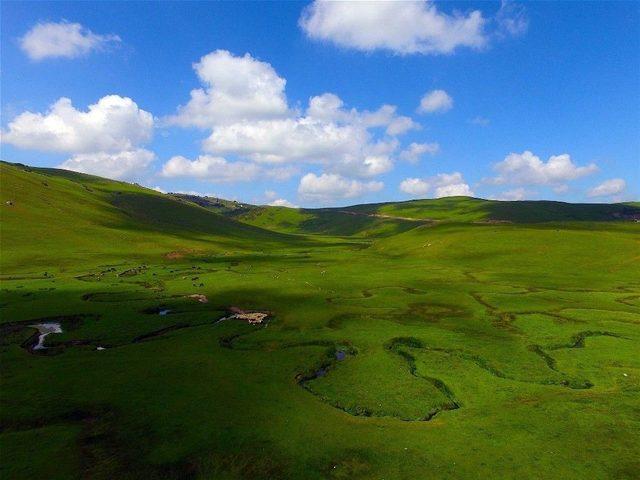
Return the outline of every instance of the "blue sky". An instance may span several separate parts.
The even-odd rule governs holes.
[[[59,166],[140,183],[166,191],[193,191],[251,202],[319,206],[467,194],[487,198],[610,202],[640,198],[640,8],[638,2],[400,2],[396,3],[158,2],[3,2],[1,23],[2,159],[39,166]]]

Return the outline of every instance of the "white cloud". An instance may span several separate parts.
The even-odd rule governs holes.
[[[407,178],[400,183],[400,190],[412,196],[416,197],[425,196],[433,189],[435,198],[454,196],[473,196],[474,193],[464,179],[461,173],[456,172],[449,174],[439,174],[435,176],[423,179],[417,178]]]
[[[335,123],[328,123],[306,117],[275,120],[265,120],[250,122],[242,122],[216,127],[210,137],[203,142],[203,148],[207,151],[220,154],[233,153],[249,157],[255,161],[269,163],[281,163],[297,160],[319,160],[330,155],[335,157],[351,152],[367,141],[365,130],[348,125],[340,126]]]
[[[431,186],[427,181],[419,178],[407,178],[400,183],[400,190],[410,195],[415,197],[422,196],[426,195],[429,191]]]
[[[510,0],[502,0],[501,7],[496,16],[496,20],[499,29],[497,34],[504,36],[521,36],[528,30],[529,22],[525,7],[520,4]]]
[[[397,106],[385,104],[377,110],[372,112],[366,111],[360,113],[354,109],[349,112],[350,116],[349,121],[353,123],[361,123],[366,127],[386,127],[385,133],[391,136],[396,136],[401,135],[410,130],[416,129],[420,129],[420,125],[415,122],[408,116],[396,116]]]
[[[328,174],[324,173],[319,176],[312,173],[307,173],[300,181],[298,189],[298,194],[302,199],[313,202],[326,203],[333,203],[337,200],[342,199],[358,197],[368,193],[380,191],[385,185],[381,182],[376,181],[364,182],[348,179],[337,174]]]
[[[222,198],[219,194],[212,192],[205,193],[193,190],[183,191],[185,190],[180,190],[171,192],[170,193],[178,194],[202,197],[218,198]],[[227,200],[235,200],[236,198],[223,197]]]
[[[129,180],[139,178],[147,169],[155,158],[155,154],[148,150],[140,149],[112,153],[106,152],[83,153],[77,154],[57,166],[60,168],[120,180],[127,179]]]
[[[228,183],[252,181],[259,179],[268,179],[280,181],[287,180],[299,172],[296,167],[288,167],[266,168],[255,163],[239,161],[232,162],[224,158],[207,155],[202,155],[193,160],[180,156],[175,156],[169,159],[162,167],[161,176],[168,178],[186,177],[209,181],[215,183]]]
[[[45,113],[22,112],[9,123],[7,130],[2,131],[2,141],[20,148],[50,152],[62,152],[74,155],[58,166],[62,168],[117,179],[131,179],[140,177],[155,159],[155,153],[140,147],[152,139],[154,120],[151,114],[139,108],[137,104],[129,98],[116,95],[110,95],[102,98],[96,103],[89,106],[87,111],[76,110],[69,98],[61,98]]]
[[[281,165],[276,169],[269,170],[270,175],[290,176],[293,170],[304,164],[321,165],[325,172],[354,177],[372,177],[390,171],[394,165],[394,155],[399,146],[398,136],[421,127],[409,117],[399,115],[395,106],[386,104],[373,111],[346,108],[341,98],[329,92],[310,98],[305,111],[288,106],[284,89],[286,83],[268,63],[258,61],[247,54],[239,58],[226,51],[216,51],[204,57],[194,68],[207,88],[192,91],[190,102],[168,121],[184,126],[208,127],[212,132],[202,143],[203,150],[212,156],[238,158],[251,163]],[[218,71],[226,68],[224,75]]]
[[[389,124],[386,130],[387,135],[395,136],[400,135],[412,129],[418,128],[417,124],[409,117],[405,116],[398,116],[393,119]]]
[[[183,177],[189,177],[207,180],[216,183],[250,181],[256,179],[260,171],[260,167],[256,164],[245,162],[230,162],[221,157],[217,157],[205,155],[194,160],[190,160],[182,156],[174,156],[165,163],[162,168],[161,175],[168,178]]]
[[[613,178],[605,181],[595,187],[591,189],[587,193],[589,197],[600,197],[611,196],[620,194],[624,191],[626,187],[626,183],[623,179],[619,178]]]
[[[496,197],[495,198],[496,200],[515,201],[525,200],[529,193],[527,190],[521,187],[519,188],[503,192]]]
[[[458,171],[451,174],[438,174],[430,180],[435,187],[435,197],[438,198],[452,196],[473,196],[474,192],[470,188],[465,182],[462,175]]]
[[[129,98],[116,95],[102,97],[96,104],[89,105],[88,111],[79,111],[72,104],[70,99],[64,97],[55,102],[45,114],[28,112],[23,112],[9,123],[8,130],[2,132],[2,141],[20,148],[45,151],[79,153],[86,153],[99,151],[114,152],[134,149],[138,145],[146,143],[152,138],[154,120],[151,114],[139,108],[137,104]]]
[[[186,105],[179,107],[177,115],[170,118],[168,122],[184,126],[211,127],[218,124],[231,123],[237,121],[274,118],[286,116],[288,112],[287,100],[284,92],[286,81],[280,77],[269,63],[259,61],[247,53],[242,57],[236,56],[225,50],[217,50],[204,56],[193,66],[200,80],[207,87],[192,90],[190,100]]]
[[[344,120],[346,115],[348,115],[343,109],[344,103],[338,96],[332,93],[324,93],[324,94],[313,97],[309,99],[309,105],[306,112],[306,115],[315,119],[327,121]]]
[[[281,207],[295,208],[299,208],[298,206],[285,199],[280,198],[272,201],[267,205]]]
[[[404,160],[408,161],[412,163],[416,163],[422,155],[426,154],[433,155],[437,154],[440,150],[439,144],[435,142],[431,143],[417,143],[413,142],[404,150],[400,154],[400,158]]]
[[[372,176],[387,172],[394,166],[389,156],[397,147],[397,141],[389,140],[375,142],[369,128],[384,126],[396,135],[416,126],[408,117],[395,116],[395,107],[386,106],[375,112],[359,112],[354,109],[348,111],[341,108],[342,102],[337,96],[326,94],[320,97],[313,97],[310,101],[306,116],[280,119],[247,121],[215,126],[210,136],[203,143],[203,149],[214,154],[236,154],[260,163],[281,163],[296,162],[326,165],[330,169],[344,173],[349,171],[358,176]]]
[[[254,162],[270,164],[285,164],[290,162],[320,164],[326,165],[328,169],[364,177],[374,176],[389,171],[394,165],[388,154],[397,146],[392,142],[373,143],[367,130],[356,125],[342,125],[317,121],[309,117],[295,119],[271,120],[238,123],[217,127],[203,144],[205,150],[214,154],[233,154],[242,156]]]
[[[400,54],[448,54],[460,47],[481,48],[488,42],[483,29],[485,21],[480,11],[472,11],[467,14],[457,13],[450,15],[440,12],[432,1],[378,1],[344,2],[320,1],[316,0],[304,10],[299,23],[310,38],[332,42],[337,45],[364,51],[371,51],[381,49]]]
[[[421,100],[418,110],[419,113],[428,113],[445,112],[449,110],[453,107],[453,99],[445,90],[432,90],[424,95]]]
[[[487,126],[490,124],[490,120],[488,118],[480,116],[476,116],[468,122],[472,124],[483,127]]]
[[[298,166],[285,166],[266,168],[262,168],[261,174],[266,178],[278,181],[285,181],[300,173],[300,170]]]
[[[26,53],[31,60],[39,61],[48,58],[76,58],[87,54],[92,51],[101,49],[110,44],[120,42],[120,38],[116,35],[103,35],[95,34],[78,23],[59,22],[55,23],[38,23],[19,40],[21,49]]]
[[[570,155],[566,154],[552,156],[545,162],[528,150],[520,154],[512,152],[502,161],[495,164],[494,169],[499,175],[488,180],[490,183],[499,184],[530,185],[557,185],[597,172],[597,166],[593,163],[586,166],[578,166],[572,162]]]

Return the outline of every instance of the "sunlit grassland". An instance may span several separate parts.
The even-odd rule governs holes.
[[[434,478],[602,478],[634,479],[640,469],[640,356],[640,227],[605,215],[636,206],[556,207],[546,220],[525,207],[518,219],[517,205],[509,205],[509,223],[495,223],[496,206],[472,198],[441,201],[368,207],[352,207],[364,213],[388,214],[399,218],[357,216],[339,211],[256,210],[233,218],[132,185],[60,171],[23,169],[2,164],[2,267],[0,359],[2,363],[0,452],[3,478],[179,479],[258,478]],[[48,351],[36,355],[24,347],[35,330],[15,326],[56,316],[65,332],[47,337]],[[273,313],[266,326],[220,320],[231,306]],[[208,304],[187,297],[195,293],[207,295]],[[432,219],[438,222],[415,222],[398,217]]]

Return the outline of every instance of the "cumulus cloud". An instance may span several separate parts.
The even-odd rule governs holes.
[[[489,179],[489,183],[500,184],[527,185],[557,185],[589,175],[597,171],[597,166],[593,163],[586,166],[577,166],[571,159],[570,155],[564,154],[552,156],[545,162],[528,150],[521,153],[511,153],[502,161],[495,164],[493,168],[499,174],[495,177]]]
[[[381,1],[339,2],[316,0],[303,11],[299,24],[309,37],[317,40],[328,41],[340,46],[364,51],[385,50],[400,54],[450,54],[460,47],[479,49],[487,43],[487,37],[484,31],[485,20],[480,11],[475,10],[466,14],[458,13],[451,15],[439,11],[433,1]]]
[[[474,193],[464,179],[461,173],[456,172],[449,174],[444,173],[431,177],[422,179],[420,178],[408,178],[402,181],[400,185],[400,190],[414,197],[426,196],[429,192],[433,190],[433,197],[438,198],[452,196],[473,196]]]
[[[83,153],[75,155],[58,165],[59,168],[90,174],[121,180],[128,180],[138,178],[144,174],[155,158],[155,154],[149,150],[143,149],[137,149],[135,150],[124,151],[112,153],[106,152]]]
[[[272,206],[283,207],[294,208],[299,208],[298,206],[285,199],[281,198],[279,198],[272,201],[267,205]]]
[[[419,178],[407,178],[401,182],[400,186],[400,190],[414,197],[423,196],[427,194],[431,188],[430,182]]]
[[[176,194],[189,195],[193,196],[213,198],[221,198],[221,196],[214,192],[201,192],[193,190],[180,190],[169,193]],[[236,200],[236,198],[225,197],[225,199],[230,200]]]
[[[209,138],[204,141],[203,148],[207,151],[215,153],[234,153],[249,157],[257,162],[276,163],[306,159],[320,159],[330,155],[340,155],[352,151],[354,147],[366,142],[365,131],[349,125],[341,126],[335,123],[327,123],[306,117],[275,120],[266,120],[237,123],[216,127]]]
[[[440,147],[438,143],[435,142],[431,143],[417,143],[413,142],[404,150],[399,155],[401,159],[408,161],[412,163],[416,163],[424,154],[435,155],[440,151]]]
[[[137,104],[129,98],[116,95],[110,95],[104,97],[84,111],[76,109],[69,98],[60,98],[44,113],[22,112],[9,123],[7,129],[2,131],[2,142],[24,149],[73,154],[73,156],[59,165],[61,168],[118,179],[132,179],[144,174],[155,158],[155,154],[141,147],[152,139],[154,120],[151,114],[139,108]]]
[[[179,107],[177,115],[169,118],[170,123],[186,126],[209,127],[220,124],[246,120],[277,118],[285,116],[288,112],[287,100],[285,94],[286,80],[280,77],[269,63],[259,61],[247,53],[243,56],[236,56],[225,50],[217,50],[202,57],[193,67],[205,88],[192,89],[190,100],[186,105]]]
[[[162,167],[161,176],[168,178],[186,177],[209,181],[213,183],[228,183],[252,181],[261,178],[276,180],[287,180],[299,171],[294,168],[265,168],[255,163],[239,161],[229,161],[222,157],[202,155],[193,160],[180,156],[175,156],[169,159]]]
[[[434,113],[445,112],[449,110],[453,107],[453,99],[446,91],[438,89],[439,90],[433,90],[427,93],[422,97],[418,110],[419,113]]]
[[[502,0],[501,7],[496,16],[495,19],[498,25],[498,34],[504,36],[521,36],[528,30],[529,22],[525,7],[523,5],[510,0]]]
[[[496,200],[515,201],[525,200],[529,193],[526,189],[521,187],[516,189],[505,191],[500,194],[495,198]]]
[[[380,191],[384,186],[383,182],[375,181],[363,182],[349,179],[337,174],[330,174],[324,173],[319,176],[313,173],[308,173],[300,180],[298,191],[300,198],[307,201],[321,203],[333,203],[338,200],[358,197],[368,193]]]
[[[626,183],[623,179],[619,178],[614,178],[605,181],[598,185],[588,191],[587,195],[590,197],[601,197],[612,196],[620,194],[624,191],[626,187]]]
[[[38,23],[19,40],[21,48],[31,60],[38,61],[48,58],[75,58],[86,55],[92,51],[101,49],[110,44],[121,42],[117,35],[100,35],[92,32],[78,23],[61,22],[57,23],[50,22],[48,23]]]
[[[217,157],[205,155],[194,160],[190,160],[182,156],[174,156],[165,163],[162,168],[161,175],[168,178],[183,177],[189,177],[207,180],[217,183],[248,181],[254,180],[260,172],[259,166],[255,164],[246,162],[230,162],[221,157]]]
[[[397,137],[420,126],[409,117],[399,115],[394,105],[384,105],[373,111],[346,108],[343,101],[336,94],[326,93],[310,98],[305,112],[288,106],[285,91],[286,81],[280,77],[270,64],[256,60],[249,55],[235,56],[228,52],[219,50],[206,55],[194,67],[206,88],[192,91],[190,101],[168,120],[177,125],[204,127],[212,131],[202,144],[202,149],[210,155],[224,157],[239,157],[248,162],[286,166],[286,164],[307,164],[322,165],[325,171],[349,176],[370,177],[382,174],[393,168],[395,152],[399,145]]]
[[[309,105],[306,111],[306,117],[319,121],[348,123],[359,124],[367,128],[382,127],[386,128],[385,132],[391,136],[397,136],[413,129],[419,129],[420,125],[413,121],[410,117],[397,115],[397,106],[385,104],[381,106],[378,110],[360,112],[355,109],[346,109],[342,100],[336,95],[332,93],[324,93],[324,94],[312,97],[309,101]]]
[[[2,132],[2,141],[20,148],[44,151],[82,153],[101,151],[112,152],[131,150],[137,145],[145,143],[151,139],[154,122],[152,114],[139,108],[135,102],[129,98],[116,95],[110,95],[102,98],[95,104],[90,105],[87,111],[79,111],[72,104],[71,100],[63,97],[53,104],[46,113],[23,112],[10,122],[7,130]]]
[[[325,165],[328,169],[343,173],[350,172],[354,175],[366,177],[378,175],[388,171],[394,166],[390,156],[397,147],[397,142],[392,139],[376,141],[369,128],[383,125],[381,117],[368,112],[361,114],[354,110],[348,112],[340,110],[332,113],[325,111],[320,119],[310,115],[299,117],[268,120],[246,121],[223,125],[215,126],[211,134],[203,143],[203,149],[208,152],[220,155],[236,154],[245,157],[255,162],[281,164],[293,162]],[[388,125],[393,126],[393,122],[399,117],[388,116]],[[326,121],[331,115],[332,121]]]

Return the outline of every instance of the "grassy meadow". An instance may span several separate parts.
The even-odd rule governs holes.
[[[573,205],[554,202],[496,202],[461,197],[316,210],[277,207],[215,208],[133,185],[60,170],[1,164],[0,478],[7,479],[521,479],[637,479],[640,475],[640,234],[639,204]],[[232,307],[271,314],[266,324],[253,325],[237,319],[222,320]],[[46,349],[32,350],[38,333],[31,325],[46,321],[60,322],[63,332],[46,336]]]

